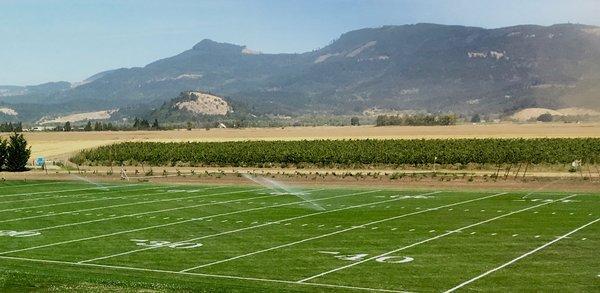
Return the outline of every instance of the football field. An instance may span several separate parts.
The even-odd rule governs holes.
[[[80,182],[9,181],[0,184],[0,289],[21,289],[101,291],[107,290],[210,291],[308,291],[344,292],[353,291],[396,292],[511,291],[600,292],[600,193],[533,192],[489,191],[410,190],[369,187],[332,188],[315,186],[289,192],[248,185],[170,185],[146,183],[107,183],[102,185]]]

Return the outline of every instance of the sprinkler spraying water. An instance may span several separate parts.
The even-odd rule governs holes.
[[[542,189],[544,189],[553,184],[559,181],[561,179],[556,179],[542,186],[535,190],[530,192],[522,197],[522,199],[526,199],[529,196],[535,193],[539,193]]]
[[[284,183],[271,179],[262,177],[254,176],[247,174],[242,174],[243,177],[263,186],[272,190],[273,190],[272,194],[277,195],[293,195],[297,197],[310,204],[313,209],[320,210],[324,210],[326,209],[316,203],[311,199],[310,194],[300,189],[285,185]]]
[[[91,184],[94,185],[103,190],[110,190],[105,186],[100,183],[96,182],[95,182],[87,178],[82,177],[77,175],[71,174],[71,177],[73,177],[81,181],[83,181]]]

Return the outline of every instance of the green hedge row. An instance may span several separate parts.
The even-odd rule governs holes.
[[[479,164],[522,163],[526,162],[534,164],[546,163],[551,164],[561,164],[579,160],[593,163],[600,162],[600,138],[579,138],[573,139],[553,138],[551,139],[444,139],[422,140],[330,140],[203,142],[166,143],[152,142],[128,142],[105,146],[94,149],[82,151],[71,159],[76,164],[116,164],[138,162],[155,165],[173,165],[177,164],[231,166],[260,166],[271,163],[278,164],[353,165],[364,164],[409,164],[413,165],[437,163],[442,164],[462,164],[475,163]]]

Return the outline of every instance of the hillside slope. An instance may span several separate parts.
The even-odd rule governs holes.
[[[518,26],[496,29],[428,24],[417,24],[363,29],[346,33],[326,47],[302,54],[262,54],[241,46],[204,40],[181,54],[154,62],[144,67],[108,71],[75,87],[47,94],[40,100],[40,93],[21,96],[19,101],[51,104],[64,111],[88,111],[112,108],[128,109],[155,108],[184,91],[203,91],[229,97],[231,101],[244,103],[257,114],[352,113],[372,108],[393,109],[422,109],[430,111],[451,111],[459,113],[508,113],[531,107],[555,108],[574,107],[600,108],[600,27],[568,24],[549,26]],[[28,112],[28,107],[13,106],[20,113]]]

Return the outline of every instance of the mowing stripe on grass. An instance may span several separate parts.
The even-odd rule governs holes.
[[[302,204],[306,202],[302,201],[299,201],[285,204],[280,204],[264,207],[241,210],[219,214],[179,221],[129,230],[121,231],[112,233],[65,241],[26,248],[3,252],[0,252],[0,255],[32,250],[42,248],[77,242],[108,237],[118,235],[141,231],[170,226],[212,218],[242,213],[276,207]],[[190,206],[168,209],[167,211],[180,209],[193,208],[201,206],[218,204],[243,201],[268,197],[272,197],[274,195],[266,195],[257,197],[244,199],[239,199],[222,202],[211,203],[194,206]],[[368,193],[379,192],[380,190],[371,191],[335,196],[314,200],[316,201],[336,198]],[[158,211],[148,212],[142,214],[154,213]],[[38,229],[30,231],[40,231],[43,229]],[[112,219],[117,217],[113,217]]]
[[[205,217],[201,218],[196,218],[163,224],[122,231],[83,238],[69,240],[53,243],[32,247],[26,248],[3,252],[0,252],[0,255],[43,248],[48,247],[71,243],[95,239],[134,232],[169,226],[194,221],[201,220]],[[264,195],[262,196],[255,197],[244,199],[237,199],[225,201],[210,203],[201,204],[192,206],[178,207],[165,210],[145,212],[136,214],[128,215],[129,217],[154,213],[167,211],[184,209],[228,203],[249,200],[259,199],[268,197],[272,197],[272,195]],[[110,220],[118,218],[116,217],[112,217],[108,218],[97,219],[99,220]],[[41,229],[34,229],[28,231],[41,231],[45,229],[43,228]],[[73,224],[65,224],[64,226],[68,226]]]
[[[17,184],[4,186],[0,186],[0,189],[7,188],[26,187],[36,186],[47,185],[57,184],[62,183],[67,183],[65,182],[51,182],[37,183],[29,184],[25,182],[26,183],[21,184]]]
[[[393,199],[380,201],[351,206],[330,210],[323,211],[299,216],[292,217],[271,222],[268,222],[264,224],[231,230],[213,234],[203,236],[176,242],[172,244],[177,244],[209,238],[236,233],[239,232],[263,227],[282,223],[304,218],[323,214],[335,212],[368,206],[378,204],[387,203],[395,201],[402,200],[402,198],[395,198]],[[157,246],[155,247],[149,247],[138,249],[116,254],[94,258],[78,262],[80,263],[84,263],[97,261],[135,253],[144,251],[149,250],[161,248]],[[437,191],[433,192],[415,195],[417,196],[422,196],[436,194],[442,191]]]
[[[23,202],[37,201],[41,200],[54,199],[62,198],[79,197],[93,195],[103,194],[117,192],[122,191],[124,190],[117,190],[107,191],[105,190],[101,192],[87,193],[83,193],[67,195],[51,196],[51,194],[48,194],[43,197],[39,197],[31,198],[16,200],[4,201],[0,201],[0,204],[12,203]],[[143,185],[141,184],[131,184],[127,185],[124,185],[124,187],[132,187]]]
[[[107,200],[131,198],[147,196],[151,194],[145,194],[137,195],[130,195],[114,197],[102,198],[97,198],[84,200],[65,202],[50,204],[34,206],[29,206],[0,210],[0,212],[14,211],[18,211],[22,210],[39,208],[50,207],[62,205],[82,203],[89,202]],[[161,187],[151,187],[147,188],[128,190],[129,192],[133,192],[153,190],[163,188]],[[117,192],[119,191],[110,191],[107,193]],[[92,193],[91,195],[100,194],[98,193]]]
[[[90,199],[78,201],[66,202],[35,206],[28,206],[8,209],[4,210],[0,210],[0,212],[8,211],[12,211],[37,208],[48,207],[71,204],[107,200],[117,199],[132,198],[149,196],[160,195],[174,192],[164,191],[166,192],[151,194],[146,194],[128,195],[113,197],[106,197]],[[84,194],[71,195],[67,196],[61,196],[57,198],[66,197],[75,197],[92,195],[105,194],[109,194],[115,192],[121,192],[125,191],[130,192],[136,192],[148,190],[154,190],[164,188],[170,188],[167,186],[157,186],[145,188],[124,190],[116,190],[103,192]],[[194,193],[197,192],[210,190],[223,188],[226,186],[216,186],[202,189],[193,190]],[[57,197],[52,197],[48,198],[42,198],[30,199],[33,200],[52,199]],[[182,190],[178,192],[185,192],[192,193],[192,190]],[[135,186],[139,186],[141,184],[134,184],[130,185],[127,185],[127,187]],[[3,203],[18,202],[20,201],[11,201],[7,202],[0,202],[0,204]],[[26,200],[19,200],[22,201],[28,201]]]
[[[536,205],[500,215],[489,219],[472,224],[447,232],[443,234],[420,241],[397,249],[392,250],[388,252],[375,256],[340,267],[321,273],[299,280],[298,283],[302,283],[316,278],[346,269],[364,263],[402,251],[428,242],[448,236],[461,231],[497,220],[515,214],[519,213],[564,200],[577,196],[577,194],[566,196],[566,197],[548,202],[546,202]]]
[[[581,226],[549,242],[516,258],[495,268],[485,272],[456,286],[443,292],[448,293],[453,292],[463,287],[497,271],[502,269],[515,263],[520,260],[541,250],[585,228],[599,221],[600,221],[600,217],[596,219]]]
[[[12,194],[1,195],[0,198],[7,197],[20,196],[27,195],[29,196],[34,195],[38,195],[52,193],[61,193],[77,191],[81,191],[98,189],[115,188],[119,188],[125,186],[129,186],[127,185],[108,185],[110,186],[98,187],[81,188],[75,189],[69,189],[53,191],[49,191],[35,192],[31,193],[31,192],[26,193]]]
[[[199,198],[219,195],[235,193],[256,191],[261,189],[255,189],[253,190],[244,190],[235,192],[231,192],[211,194],[205,194],[185,197],[177,198],[172,198],[156,200],[144,201],[122,204],[98,207],[78,210],[61,212],[57,213],[41,215],[26,217],[3,220],[0,220],[0,223],[11,222],[39,218],[56,216],[60,215],[77,213],[82,212],[112,208],[128,206],[160,202],[174,201],[195,198]],[[181,191],[157,193],[152,195],[158,195],[174,193],[182,193],[187,191],[182,190]]]
[[[186,209],[204,206],[221,204],[225,203],[246,201],[256,199],[271,197],[273,195],[263,195],[265,196],[251,197],[253,198],[237,199],[233,200],[201,204],[189,206],[172,208],[152,211],[123,215],[114,217],[91,220],[80,222],[70,223],[53,226],[42,228],[30,230],[31,231],[41,231],[73,226],[91,223],[112,220],[117,219],[137,216],[170,211],[177,210]],[[310,191],[317,191],[322,189],[316,189]],[[261,190],[263,189],[257,189],[251,191]]]
[[[211,278],[263,282],[276,283],[299,286],[298,285],[306,286],[332,288],[357,290],[373,292],[384,292],[407,293],[411,293],[406,291],[391,290],[374,288],[361,287],[340,285],[319,283],[298,283],[293,281],[274,279],[258,278],[226,275],[182,272],[154,269],[121,266],[71,262],[65,261],[25,258],[20,257],[0,256],[0,259],[14,260],[31,262],[52,264],[71,265],[71,266],[103,268],[104,269],[122,270],[169,274],[191,276],[195,276]]]
[[[444,208],[463,204],[481,200],[495,197],[506,194],[505,192],[479,198],[463,201],[456,203],[448,204],[415,212],[400,215],[358,225],[348,228],[328,233],[296,241],[261,250],[233,257],[226,259],[205,264],[181,270],[181,272],[187,272],[196,269],[210,266],[246,257],[270,251],[291,246],[302,243],[335,235],[346,232],[372,225],[390,221],[406,217],[437,210]]]
[[[186,209],[200,207],[205,206],[216,205],[225,203],[246,201],[256,199],[267,198],[273,195],[265,195],[261,196],[242,199],[237,199],[225,201],[215,202],[181,207],[171,208],[138,213],[124,215],[106,218],[102,218],[98,219],[79,222],[63,224],[47,227],[29,230],[32,231],[43,231],[48,230],[65,227],[69,227],[79,225],[104,221],[137,216],[145,215],[149,214],[166,212],[170,211]],[[226,193],[222,193],[219,195],[228,194]],[[255,189],[250,191],[256,191]],[[260,188],[256,190],[261,190]],[[190,221],[189,219],[185,221]]]

